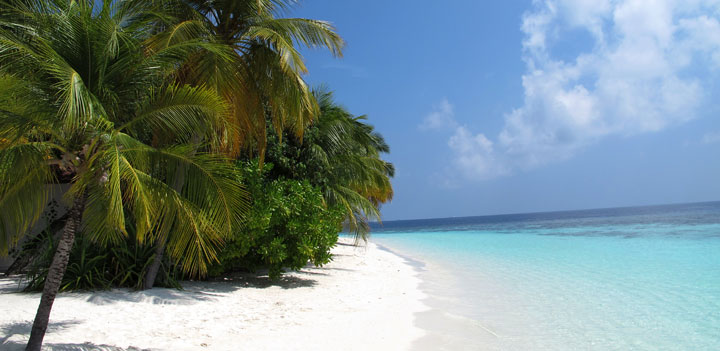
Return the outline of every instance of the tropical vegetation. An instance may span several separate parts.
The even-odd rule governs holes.
[[[379,205],[392,200],[393,190],[389,179],[394,176],[394,168],[392,164],[381,159],[382,153],[389,153],[389,147],[382,136],[370,125],[364,122],[367,116],[354,116],[342,106],[335,102],[332,93],[323,88],[318,88],[313,93],[320,109],[320,113],[314,122],[307,128],[303,139],[281,138],[272,134],[268,144],[268,161],[275,165],[271,173],[274,178],[283,178],[307,180],[321,191],[329,207],[339,207],[343,210],[346,227],[360,238],[365,239],[370,230],[368,220],[380,220]]]
[[[58,291],[115,287],[150,288],[156,283],[177,288],[181,278],[201,278],[239,270],[266,269],[273,280],[286,269],[300,269],[308,263],[325,265],[343,227],[366,239],[369,219],[380,219],[379,204],[391,200],[393,167],[380,157],[390,149],[374,128],[332,101],[330,92],[310,90],[302,77],[308,71],[298,50],[302,47],[323,47],[340,57],[344,43],[328,22],[282,17],[296,1],[287,0],[173,0],[139,1],[1,0],[0,10],[0,254],[12,254],[16,261],[10,270],[27,273],[28,289],[43,290],[27,350],[39,350]]]
[[[235,271],[253,271],[259,268],[267,268],[269,277],[273,279],[278,278],[284,269],[300,269],[310,262],[319,267],[331,261],[330,250],[337,242],[343,218],[343,211],[337,207],[327,206],[320,189],[312,184],[306,179],[275,178],[270,175],[275,165],[267,162],[261,170],[256,159],[252,161],[237,161],[243,175],[243,181],[251,195],[252,205],[246,220],[240,227],[237,235],[229,240],[221,252],[219,261],[210,270],[210,274],[216,276]]]

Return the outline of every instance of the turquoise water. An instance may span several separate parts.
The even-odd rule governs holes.
[[[397,222],[385,222],[385,230],[373,233],[374,242],[425,263],[421,275],[425,282],[423,288],[429,295],[428,303],[433,309],[419,318],[421,326],[430,331],[429,336],[418,345],[426,348],[508,350],[720,350],[720,203],[700,204],[540,214]]]

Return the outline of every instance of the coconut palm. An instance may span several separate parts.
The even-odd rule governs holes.
[[[308,71],[296,46],[315,47],[326,47],[335,55],[340,55],[344,42],[328,22],[298,18],[278,18],[297,1],[283,0],[171,0],[164,2],[164,12],[176,19],[172,25],[160,24],[163,31],[148,42],[152,48],[160,50],[179,41],[198,40],[223,45],[232,53],[231,60],[226,60],[209,50],[198,52],[176,71],[176,80],[180,82],[211,87],[224,97],[229,106],[232,128],[219,131],[223,141],[223,151],[230,156],[237,157],[242,149],[250,153],[258,151],[261,167],[265,156],[267,137],[266,120],[277,130],[291,129],[299,138],[308,124],[319,112],[318,105],[301,76]],[[155,257],[146,273],[144,289],[152,289],[166,244],[163,240],[156,242]]]
[[[175,40],[205,36],[208,41],[225,45],[233,52],[231,61],[219,59],[211,52],[200,53],[179,70],[178,75],[181,81],[193,84],[207,84],[221,93],[230,105],[232,118],[236,129],[225,132],[226,150],[236,157],[242,149],[258,151],[261,165],[265,154],[267,137],[266,119],[267,115],[276,130],[291,129],[297,136],[301,136],[305,128],[319,112],[318,106],[302,76],[308,71],[298,47],[326,47],[334,56],[341,56],[344,42],[329,22],[300,18],[280,18],[298,2],[293,0],[176,0],[172,8],[173,15],[181,19],[155,42],[160,47]]]
[[[200,41],[184,41],[156,50],[147,44],[159,18],[155,17],[152,1],[117,1],[98,4],[93,1],[3,1],[0,16],[0,252],[5,253],[38,220],[50,196],[50,183],[67,182],[68,190],[64,195],[68,208],[68,215],[45,284],[27,349],[39,350],[48,324],[50,311],[64,273],[75,235],[81,234],[101,244],[108,245],[123,239],[133,227],[138,241],[156,241],[159,234],[168,233],[168,254],[189,275],[202,275],[246,207],[244,191],[237,181],[235,169],[224,157],[202,151],[209,148],[191,142],[213,143],[218,129],[231,130],[224,120],[228,106],[212,89],[169,83],[168,77],[198,50],[211,51],[219,58],[223,57],[222,49]]]
[[[350,229],[355,232],[357,238],[366,239],[369,230],[368,219],[380,219],[379,205],[392,200],[393,190],[389,179],[394,176],[394,168],[392,164],[381,159],[382,154],[389,152],[389,147],[382,136],[374,131],[374,127],[365,122],[366,116],[354,116],[343,107],[335,102],[331,92],[321,88],[313,92],[321,112],[320,115],[306,131],[303,141],[288,138],[283,142],[275,139],[267,157],[275,166],[273,171],[276,177],[284,177],[308,179],[322,190],[328,206],[340,206],[346,213],[346,222]]]
[[[345,209],[347,223],[359,238],[366,240],[369,230],[368,219],[380,219],[379,205],[392,200],[393,192],[390,180],[394,175],[394,165],[381,159],[382,153],[389,153],[389,147],[382,136],[374,130],[373,126],[365,123],[366,116],[354,116],[334,101],[331,92],[321,89],[314,92],[322,113],[316,122],[317,138],[314,144],[308,145],[311,156],[327,170],[327,182],[324,188],[325,198],[329,205],[340,206]]]

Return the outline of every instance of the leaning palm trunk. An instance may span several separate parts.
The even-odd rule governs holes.
[[[171,226],[165,226],[163,232],[160,233],[157,240],[154,256],[146,274],[143,284],[143,290],[148,290],[153,288],[156,281],[157,275],[161,266],[167,244],[168,237],[172,228]],[[175,178],[173,182],[172,187],[177,193],[181,193],[185,179],[186,167],[181,165],[176,172]],[[192,140],[196,146],[199,142],[199,138],[197,135],[193,135]],[[190,153],[193,155],[197,152],[194,150]]]
[[[158,241],[155,250],[152,263],[149,267],[144,280],[143,286],[143,290],[153,289],[156,278],[163,259],[166,245],[167,235],[163,235]]]
[[[73,205],[69,213],[69,217],[64,227],[62,236],[59,242],[45,281],[40,303],[36,315],[32,328],[30,338],[25,350],[34,351],[40,351],[43,339],[48,326],[50,313],[56,296],[58,292],[68,264],[70,254],[76,233],[80,226],[85,203],[85,196],[78,196],[74,201]]]
[[[50,196],[47,185],[58,181],[54,174],[58,169],[73,175],[69,192],[75,196],[48,273],[27,350],[39,350],[48,324],[50,312],[64,275],[75,236],[82,228],[88,239],[103,245],[112,245],[133,234],[140,244],[153,238],[152,230],[170,233],[165,252],[189,276],[205,275],[209,263],[217,260],[217,251],[247,209],[247,202],[235,168],[227,158],[210,152],[190,155],[191,145],[186,145],[193,134],[212,136],[230,122],[226,120],[227,105],[216,93],[202,86],[195,87],[174,82],[171,72],[199,50],[214,52],[217,58],[225,57],[226,48],[213,43],[188,40],[156,50],[147,46],[152,27],[163,21],[164,16],[153,16],[163,1],[0,1],[0,159],[0,256],[4,256],[40,218]],[[186,191],[181,195],[164,181],[173,178],[161,172],[177,170],[181,165],[187,167]],[[169,141],[163,148],[152,147],[148,143],[155,138]]]

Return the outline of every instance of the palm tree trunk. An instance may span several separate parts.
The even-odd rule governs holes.
[[[172,226],[167,224],[165,232],[159,234],[156,245],[154,258],[149,267],[143,283],[143,290],[153,289],[154,284],[161,265],[164,253],[167,243],[168,236]],[[186,167],[181,166],[177,169],[175,178],[172,185],[173,189],[179,193],[181,193],[185,180]]]
[[[69,217],[65,224],[62,236],[59,242],[45,281],[40,303],[37,312],[32,328],[29,341],[26,347],[27,351],[40,351],[43,339],[48,326],[51,309],[61,284],[69,259],[70,252],[72,248],[76,232],[80,228],[85,202],[85,197],[81,195],[74,199],[73,206],[69,212]]]
[[[162,235],[158,240],[155,250],[154,258],[146,274],[143,286],[143,290],[153,289],[153,287],[162,262],[163,257],[166,245],[167,235]]]

